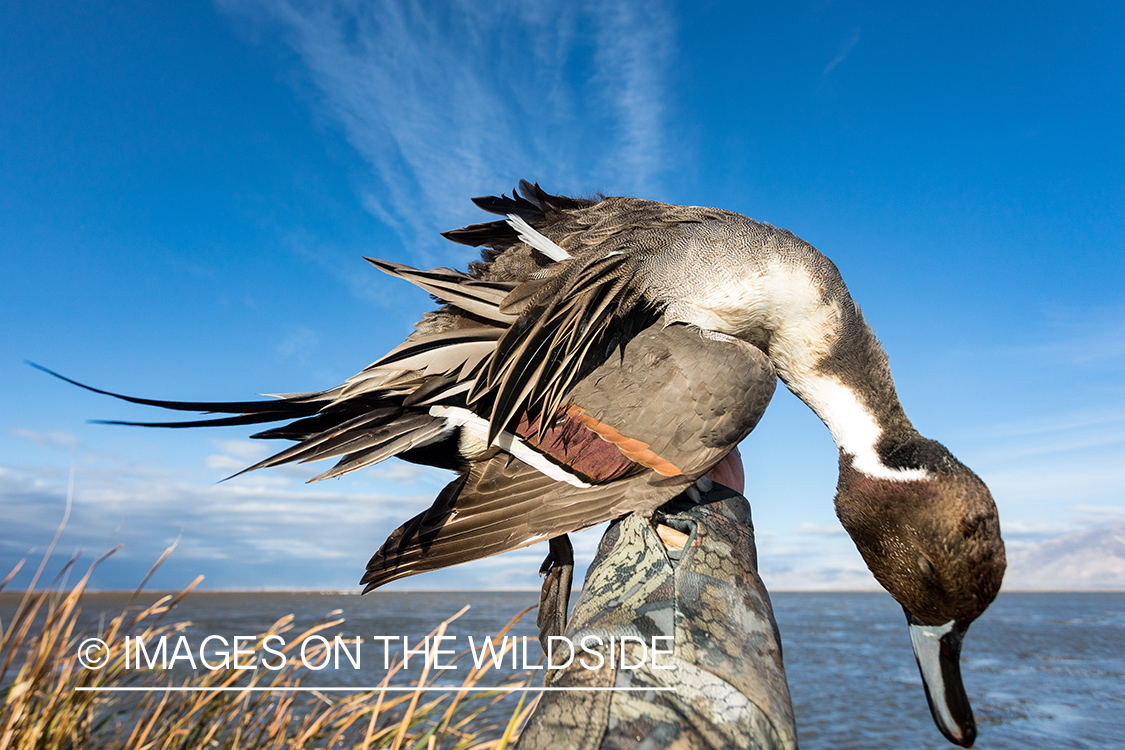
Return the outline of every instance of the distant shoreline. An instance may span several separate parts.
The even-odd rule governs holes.
[[[446,594],[491,596],[509,594],[539,594],[538,589],[486,590],[431,589],[380,591],[362,594],[358,591],[329,590],[239,589],[226,589],[206,590],[194,589],[190,595],[281,595],[304,596],[345,596],[372,599],[390,596],[398,596]],[[1125,588],[1039,589],[1005,589],[1001,590],[1000,594],[1094,594],[1125,593]],[[138,596],[146,599],[177,595],[182,592],[175,590],[146,590],[139,593],[129,589],[86,590],[81,596]],[[771,595],[781,594],[886,595],[883,591],[852,589],[779,589],[770,591]],[[0,591],[0,603],[17,601],[26,594],[22,591]],[[575,597],[582,595],[581,589],[574,589],[571,594]],[[50,593],[46,589],[35,593]]]

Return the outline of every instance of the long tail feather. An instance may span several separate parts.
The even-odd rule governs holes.
[[[92,392],[113,397],[127,402],[158,407],[173,410],[209,413],[249,413],[264,414],[270,412],[284,413],[292,411],[295,401],[291,399],[280,400],[276,399],[235,402],[196,402],[149,399],[129,396],[93,387],[67,377],[36,363],[27,361],[28,365],[71,384]],[[299,394],[310,402],[321,394]],[[114,424],[133,424],[126,422],[107,422]],[[283,419],[288,417],[282,416],[276,419]]]

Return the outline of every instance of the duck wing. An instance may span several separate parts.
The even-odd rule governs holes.
[[[626,343],[618,356],[612,356],[580,380],[569,392],[566,407],[545,430],[525,410],[519,414],[510,439],[534,454],[535,463],[550,462],[561,474],[552,475],[508,450],[475,462],[443,490],[431,508],[396,529],[370,561],[363,582],[369,590],[402,577],[516,549],[636,511],[649,512],[683,491],[718,462],[751,431],[761,417],[774,391],[777,377],[766,355],[746,342],[709,339],[694,328],[657,321]]]
[[[507,220],[477,225],[445,233],[446,238],[467,244],[486,246],[486,263],[471,265],[470,270],[482,278],[497,279],[517,274],[520,281],[499,305],[498,312],[515,316],[500,338],[487,366],[470,390],[468,400],[479,412],[488,412],[490,443],[525,409],[542,412],[545,418],[556,416],[573,384],[600,362],[607,348],[620,345],[661,315],[650,295],[650,270],[683,245],[690,230],[705,221],[726,218],[730,213],[708,208],[677,206],[632,198],[608,198],[592,201],[552,196],[525,181],[511,199],[504,196],[473,199],[483,209],[508,216]]]

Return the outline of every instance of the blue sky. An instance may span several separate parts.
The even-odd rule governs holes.
[[[833,258],[887,349],[905,407],[922,433],[944,442],[993,488],[1010,549],[1125,519],[1125,85],[1125,12],[1120,4],[686,3],[292,3],[279,0],[225,0],[207,4],[18,3],[0,9],[0,379],[0,573],[47,546],[65,511],[69,473],[74,472],[73,503],[58,554],[91,556],[124,543],[94,579],[102,588],[131,588],[168,543],[179,543],[153,584],[175,589],[202,573],[209,588],[354,588],[369,556],[399,522],[425,508],[448,477],[395,461],[328,483],[303,485],[316,466],[268,471],[217,483],[271,448],[242,430],[156,431],[86,424],[90,418],[145,419],[161,415],[69,387],[22,364],[29,359],[95,385],[141,396],[217,400],[333,386],[395,345],[429,304],[425,295],[370,268],[362,254],[423,266],[462,266],[475,256],[437,233],[481,219],[468,197],[508,191],[523,177],[556,192],[620,194],[726,208],[790,229]],[[833,514],[836,450],[817,417],[783,389],[743,448],[765,582],[773,588],[853,588],[874,586]],[[535,548],[404,581],[399,588],[534,587],[542,550]],[[591,557],[597,532],[578,538],[579,557]]]

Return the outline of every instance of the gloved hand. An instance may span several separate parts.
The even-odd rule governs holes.
[[[551,663],[567,668],[546,670],[548,687],[675,688],[671,690],[545,692],[518,743],[519,750],[622,748],[796,748],[796,734],[778,634],[767,593],[759,577],[748,501],[732,490],[715,483],[697,505],[683,495],[657,511],[650,520],[633,514],[612,524],[604,536],[563,639],[552,640]],[[609,640],[630,636],[623,647],[615,641],[611,661]],[[652,646],[665,652],[654,657]]]

